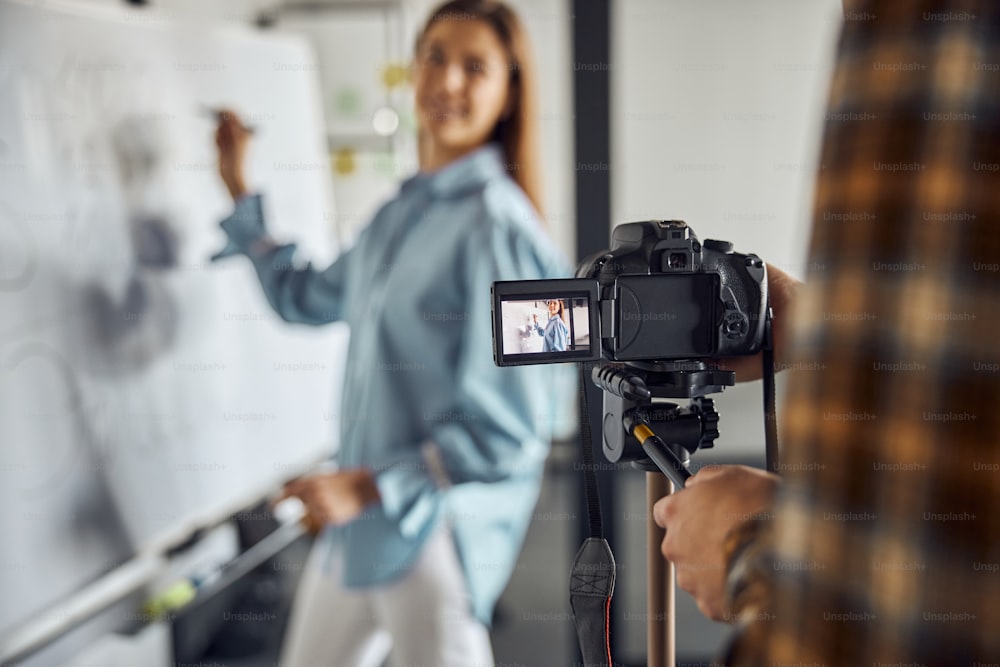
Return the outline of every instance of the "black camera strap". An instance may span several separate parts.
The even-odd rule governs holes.
[[[589,530],[589,535],[577,553],[573,565],[571,574],[570,597],[583,664],[587,667],[611,667],[612,663],[610,647],[610,609],[615,580],[615,563],[610,547],[604,537],[587,398],[586,393],[588,372],[583,364],[579,364],[580,377],[579,392],[581,427],[581,447]]]
[[[765,341],[762,360],[765,442],[765,455],[766,469],[771,472],[778,473],[778,448],[776,418],[775,379],[774,354],[772,320],[770,304],[768,304],[765,322]]]

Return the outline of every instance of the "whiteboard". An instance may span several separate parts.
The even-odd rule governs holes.
[[[278,320],[267,305],[250,264],[239,257],[211,265],[207,258],[223,244],[217,222],[233,208],[214,169],[213,119],[201,108],[226,104],[242,110],[256,130],[252,155],[252,182],[264,192],[269,222],[277,237],[295,239],[319,262],[333,256],[330,222],[334,219],[315,61],[305,42],[289,37],[230,28],[198,28],[131,8],[54,8],[0,1],[0,358],[0,591],[0,636],[13,625],[99,577],[135,553],[159,549],[186,536],[196,526],[233,512],[331,452],[338,422],[340,383],[347,332],[343,325],[320,328],[292,326]]]

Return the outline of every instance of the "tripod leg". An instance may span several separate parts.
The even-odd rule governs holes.
[[[647,667],[674,667],[676,659],[675,652],[675,624],[674,579],[673,565],[665,560],[661,554],[660,547],[665,532],[654,523],[651,510],[654,503],[664,496],[673,492],[673,484],[659,472],[646,472],[647,506],[650,510],[647,528]]]

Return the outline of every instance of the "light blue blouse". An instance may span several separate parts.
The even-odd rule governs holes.
[[[569,329],[562,320],[559,315],[551,315],[544,329],[536,323],[535,328],[536,333],[543,338],[543,352],[564,351],[568,350],[568,345]]]
[[[221,222],[230,242],[217,257],[243,253],[252,260],[271,306],[287,321],[316,325],[346,319],[351,331],[343,400],[339,465],[344,468],[365,467],[374,471],[382,502],[339,531],[344,550],[344,585],[356,588],[386,582],[408,571],[425,540],[443,519],[450,525],[477,617],[487,624],[511,573],[536,502],[556,409],[552,367],[497,368],[492,359],[490,286],[493,281],[568,277],[568,265],[542,230],[530,201],[504,170],[502,149],[490,144],[436,172],[414,176],[403,183],[397,196],[382,207],[351,249],[324,270],[293,265],[294,246],[269,244],[258,195],[240,199],[232,216]]]

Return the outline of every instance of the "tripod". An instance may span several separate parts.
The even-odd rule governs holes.
[[[711,448],[718,435],[718,415],[708,394],[717,393],[736,382],[732,371],[711,370],[704,362],[675,362],[621,366],[604,365],[593,368],[591,379],[604,393],[602,428],[602,440],[605,457],[611,462],[630,461],[634,467],[646,471],[646,491],[647,507],[684,484],[690,474],[688,467],[690,454],[700,449]],[[650,515],[647,524],[647,665],[661,667],[675,664],[674,567],[661,556],[659,547],[665,532],[656,525]],[[691,401],[686,408],[662,398],[687,398]]]

